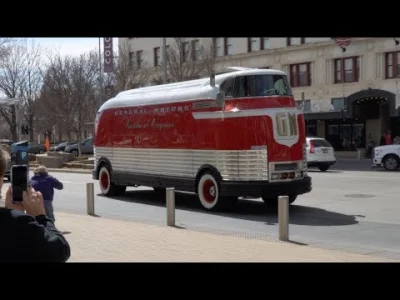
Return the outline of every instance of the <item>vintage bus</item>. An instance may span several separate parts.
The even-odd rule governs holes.
[[[288,195],[291,204],[300,195],[312,191],[312,179],[308,176],[305,152],[305,125],[302,113],[297,110],[294,98],[285,73],[279,70],[265,69],[246,69],[222,74],[208,78],[134,89],[121,92],[115,97],[105,102],[98,111],[95,123],[95,163],[92,177],[99,182],[102,193],[107,196],[122,195],[128,186],[147,186],[162,194],[168,186],[176,190],[195,193],[203,208],[207,210],[223,210],[234,204],[239,197],[260,197],[269,205],[277,205],[278,195]]]

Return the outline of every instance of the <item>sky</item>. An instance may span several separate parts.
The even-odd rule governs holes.
[[[57,50],[59,50],[61,55],[71,55],[76,56],[94,49],[98,51],[99,42],[99,38],[32,38],[35,42],[39,43],[42,47]],[[113,46],[115,52],[118,46],[118,38],[113,38]],[[101,48],[103,48],[103,39],[101,39]]]

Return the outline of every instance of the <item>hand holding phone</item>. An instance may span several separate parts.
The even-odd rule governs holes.
[[[23,201],[23,192],[28,190],[29,174],[29,169],[27,165],[14,165],[11,169],[11,177],[12,197],[12,201],[15,202],[19,202],[19,203]]]
[[[22,202],[13,202],[12,199],[12,188],[13,187],[9,186],[6,193],[5,202],[5,207],[9,209],[12,209],[21,211],[25,211],[25,209],[22,204]]]

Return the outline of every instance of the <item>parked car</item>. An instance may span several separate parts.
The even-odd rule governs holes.
[[[5,139],[0,139],[0,144],[4,144],[10,146],[14,143],[15,143],[14,141]]]
[[[81,154],[93,154],[93,138],[88,138],[81,142]],[[65,152],[75,154],[73,155],[78,156],[79,151],[78,150],[78,144],[72,144],[74,145],[69,145],[65,147]]]
[[[307,163],[308,167],[312,168],[315,167],[320,169],[320,171],[327,171],[330,167],[336,163],[336,159],[334,149],[330,143],[323,138],[315,137],[307,137],[306,140],[307,145],[306,149]]]
[[[64,151],[67,146],[76,144],[78,142],[62,142],[56,145],[57,146],[52,146],[50,147],[50,151],[54,151],[58,152],[60,151]]]
[[[37,142],[29,142],[28,145],[28,153],[37,154],[42,154],[46,152],[46,149],[44,145],[36,143]]]
[[[400,145],[398,144],[394,144],[392,145],[387,145],[375,147],[373,152],[372,163],[374,167],[383,167],[387,170],[390,171],[394,171],[400,168]]]

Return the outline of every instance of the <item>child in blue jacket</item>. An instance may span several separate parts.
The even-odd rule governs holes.
[[[47,168],[43,166],[38,166],[34,171],[34,176],[30,180],[30,185],[35,191],[39,191],[43,196],[44,201],[44,205],[47,217],[55,223],[54,211],[52,202],[54,198],[54,189],[63,190],[63,184],[59,180],[52,176],[48,174]]]

